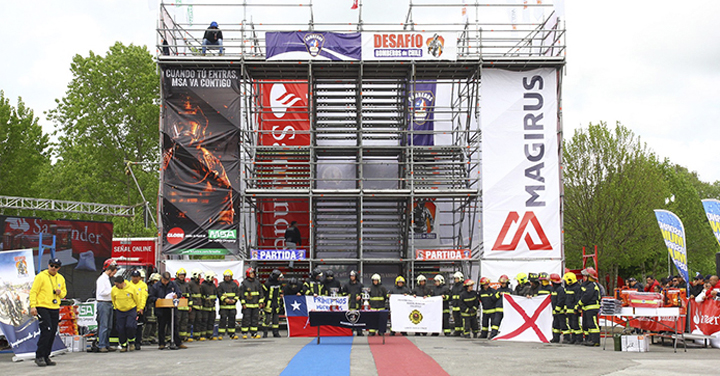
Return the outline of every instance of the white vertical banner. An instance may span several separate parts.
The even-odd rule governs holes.
[[[390,295],[391,326],[391,330],[397,332],[413,332],[438,333],[442,332],[442,297],[438,296],[434,297],[416,297],[396,294]]]
[[[545,68],[521,72],[514,72],[497,69],[487,69],[483,71],[481,94],[482,101],[481,116],[483,159],[482,167],[483,205],[483,234],[485,247],[482,260],[509,261],[521,262],[546,260],[548,265],[533,263],[539,270],[517,270],[524,272],[561,272],[558,267],[562,261],[560,206],[560,190],[558,128],[557,75],[556,69]],[[510,268],[504,274],[510,275],[516,271]]]

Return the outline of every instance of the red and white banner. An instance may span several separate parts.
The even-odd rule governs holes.
[[[483,150],[482,179],[484,196],[483,233],[486,245],[482,259],[483,277],[487,266],[498,261],[543,261],[538,270],[524,270],[521,265],[513,265],[500,273],[511,275],[521,272],[536,272],[561,273],[560,265],[563,258],[561,237],[558,115],[557,88],[557,71],[553,69],[539,69],[521,72],[514,72],[497,69],[483,70],[481,122]],[[486,275],[492,279],[499,276]]]
[[[504,314],[499,331],[498,336],[493,340],[502,340],[526,342],[535,342],[548,343],[552,335],[552,321],[553,321],[550,296],[548,295],[529,298],[505,294],[503,297],[503,304]]]
[[[156,238],[114,238],[112,241],[112,258],[120,257],[137,258],[139,262],[155,265],[156,261]]]
[[[425,261],[426,260],[467,260],[471,258],[471,249],[417,249],[416,252],[416,259]]]
[[[690,307],[691,317],[691,329],[694,334],[697,330],[698,331],[705,335],[715,335],[720,337],[720,301],[710,300],[706,300],[700,304],[693,302]]]
[[[259,146],[310,146],[310,126],[308,108],[308,84],[304,80],[279,83],[261,83],[256,86],[261,99],[258,119],[260,132],[258,139]],[[305,199],[260,199],[258,248],[281,249],[285,247],[284,233],[292,221],[296,221],[302,237],[304,246],[309,236],[309,201]],[[289,148],[284,152],[265,155],[258,153],[256,168],[258,178],[257,186],[267,188],[309,188],[309,173],[310,169],[309,154],[300,150]]]

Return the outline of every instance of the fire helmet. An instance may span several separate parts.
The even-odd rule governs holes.
[[[185,269],[183,268],[181,268],[176,271],[176,277],[177,277],[181,275],[187,275],[187,273]]]
[[[205,272],[205,280],[213,281],[216,276],[216,275],[213,271],[209,270],[210,271]]]
[[[464,276],[462,272],[458,271],[454,273],[453,276],[454,279],[458,279],[463,280],[464,278]]]
[[[482,277],[479,281],[479,284],[482,285],[488,285],[490,283],[490,279],[486,277]]]
[[[427,280],[427,278],[423,275],[419,275],[416,279],[418,283],[422,282]]]
[[[538,280],[543,281],[545,281],[549,280],[549,274],[545,272],[543,272],[538,274]]]
[[[501,275],[499,278],[499,283],[507,283],[509,281],[509,277],[506,275]]]
[[[528,276],[526,273],[522,273],[522,271],[520,274],[519,272],[515,278],[518,282],[520,285],[524,284],[528,282]]]
[[[466,279],[463,284],[465,286],[472,286],[474,285],[474,281],[471,279]]]
[[[571,272],[567,272],[563,277],[563,280],[568,284],[573,284],[577,282],[577,278],[575,274]]]
[[[195,279],[199,279],[201,278],[203,273],[202,272],[200,269],[197,268],[192,270],[191,278]]]
[[[439,274],[435,276],[434,279],[435,282],[439,282],[440,284],[444,284],[445,282],[445,280],[443,276]]]
[[[381,276],[378,274],[376,273],[372,275],[371,280],[373,281],[377,280],[380,284],[381,280]]]
[[[395,282],[396,286],[399,282],[405,283],[406,282],[404,278],[405,277],[399,276],[397,278],[396,276]]]
[[[562,279],[559,274],[555,273],[551,273],[549,277],[551,282],[556,283],[561,283],[562,281]]]
[[[596,280],[598,279],[598,275],[596,270],[592,267],[590,267],[583,269],[582,272],[581,272],[583,276],[589,276]]]
[[[255,269],[251,267],[248,267],[245,272],[246,278],[250,278],[251,273],[255,273]]]
[[[224,277],[226,276],[233,277],[233,273],[232,270],[228,269],[224,271],[223,275]]]

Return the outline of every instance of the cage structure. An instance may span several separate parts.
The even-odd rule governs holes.
[[[239,69],[240,123],[238,257],[257,266],[261,273],[276,268],[302,277],[316,266],[334,270],[341,279],[350,270],[358,270],[367,282],[374,272],[393,279],[398,274],[413,278],[420,273],[451,273],[458,269],[467,275],[475,274],[483,250],[481,169],[480,90],[484,67],[524,70],[548,66],[562,71],[565,61],[565,31],[552,4],[509,4],[505,2],[453,2],[409,1],[402,22],[392,22],[360,5],[356,22],[316,22],[318,2],[263,1],[219,4],[160,4],[157,51],[159,68]],[[299,30],[343,32],[391,32],[396,31],[451,32],[457,36],[457,59],[441,61],[404,60],[380,61],[268,60],[266,32]],[[297,261],[262,261],[252,256],[260,249],[285,249],[284,232],[293,219],[299,224],[305,256]],[[220,14],[234,21],[220,22],[224,36],[222,53],[217,46],[208,46],[208,53],[201,53],[204,28]],[[415,101],[431,83],[434,100],[419,107]],[[463,17],[437,17],[442,12],[461,13]],[[305,23],[292,22],[300,18],[298,8],[309,18]],[[432,127],[416,127],[420,122],[430,122]],[[278,8],[292,13],[284,18]],[[530,12],[536,17],[522,17],[523,12]],[[383,20],[363,20],[363,15]]]

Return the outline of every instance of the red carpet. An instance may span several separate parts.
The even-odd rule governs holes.
[[[428,355],[422,351],[409,340],[402,336],[392,336],[386,335],[386,343],[382,345],[382,337],[368,337],[368,341],[377,369],[378,375],[382,376],[409,375],[407,376],[430,375],[437,376],[448,375],[437,362]]]

